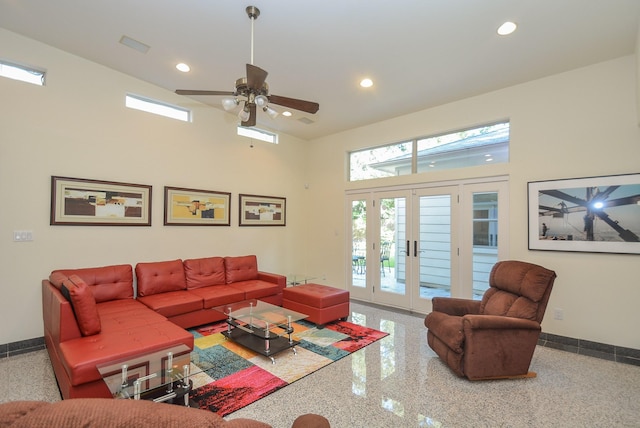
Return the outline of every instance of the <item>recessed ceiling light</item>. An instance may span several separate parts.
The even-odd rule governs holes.
[[[498,28],[497,33],[500,35],[508,35],[512,33],[516,30],[517,26],[514,22],[512,22],[508,21],[504,23]]]
[[[179,71],[184,72],[189,72],[190,70],[190,66],[184,63],[180,63],[176,65],[176,67]]]
[[[283,114],[281,115],[288,117],[292,116],[292,113],[289,111],[285,111],[281,113]]]
[[[368,88],[372,86],[373,86],[373,81],[367,77],[360,82],[360,86],[364,88]]]

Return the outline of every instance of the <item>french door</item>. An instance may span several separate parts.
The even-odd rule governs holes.
[[[488,276],[491,268],[499,258],[507,258],[507,185],[506,180],[476,183],[466,182],[447,185],[393,190],[377,189],[347,195],[350,234],[347,246],[351,259],[347,276],[352,298],[426,313],[431,311],[431,298],[438,296],[480,298],[488,286]]]

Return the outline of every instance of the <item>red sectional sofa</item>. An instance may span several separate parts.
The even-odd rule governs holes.
[[[135,268],[138,295],[134,295],[134,272],[130,265],[118,265],[92,268],[55,270],[42,283],[44,334],[46,345],[63,398],[112,397],[97,369],[98,365],[148,352],[153,352],[181,344],[193,349],[193,336],[184,329],[224,319],[224,315],[211,308],[229,303],[254,298],[282,306],[282,291],[286,286],[286,277],[258,271],[256,255],[237,257],[217,257],[144,263],[138,263]]]

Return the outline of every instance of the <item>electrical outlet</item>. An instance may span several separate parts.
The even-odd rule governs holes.
[[[563,310],[560,308],[555,308],[554,313],[554,319],[559,320],[563,320]]]

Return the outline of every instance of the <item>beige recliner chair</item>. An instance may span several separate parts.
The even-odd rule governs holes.
[[[555,272],[534,264],[518,261],[502,261],[495,264],[490,274],[489,283],[490,287],[485,293],[481,301],[452,298],[433,298],[433,312],[426,316],[425,325],[428,329],[427,337],[429,345],[448,366],[459,376],[465,376],[471,380],[519,377],[535,377],[535,374],[528,371],[541,330],[541,324],[556,275]]]

